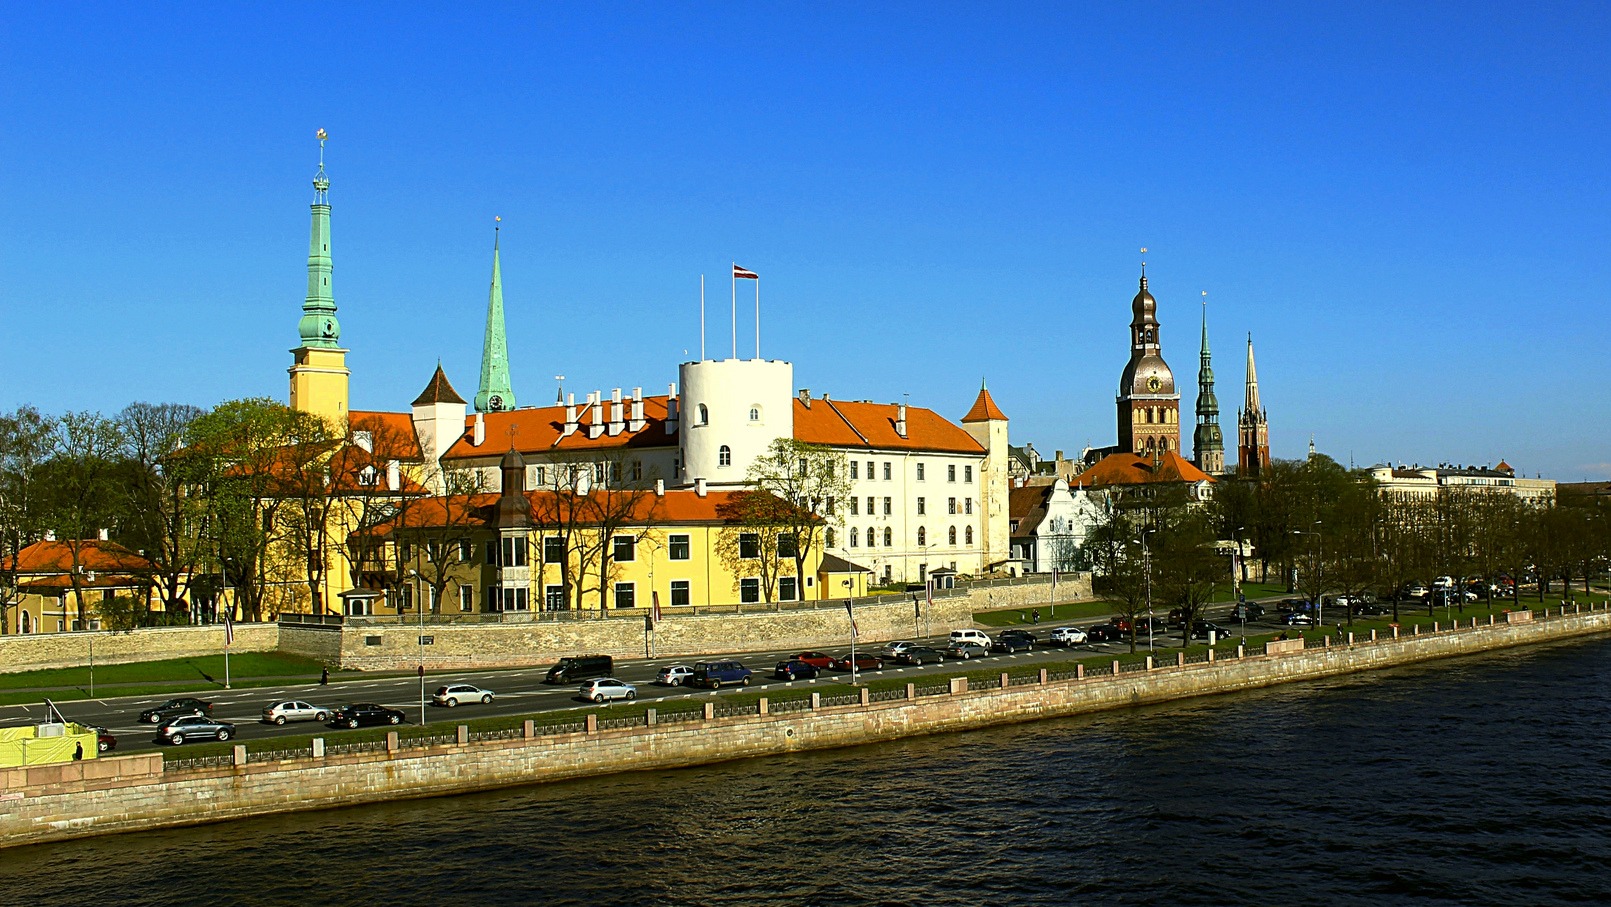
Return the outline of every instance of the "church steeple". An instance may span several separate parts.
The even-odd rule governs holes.
[[[1130,357],[1122,373],[1117,397],[1117,443],[1121,451],[1156,458],[1166,452],[1180,453],[1179,396],[1171,369],[1161,355],[1160,326],[1157,316],[1157,301],[1150,292],[1143,262],[1138,291],[1132,300],[1131,345]]]
[[[345,365],[345,350],[340,347],[340,329],[331,285],[332,261],[330,246],[330,207],[327,196],[329,181],[324,168],[324,145],[328,134],[321,127],[316,134],[320,144],[320,164],[313,182],[315,194],[312,206],[308,267],[308,288],[298,326],[300,343],[293,351],[294,363],[290,370],[289,402],[293,409],[322,415],[337,431],[346,432],[348,413],[349,371]]]
[[[510,382],[499,254],[499,218],[495,218],[495,239],[491,283],[485,330],[480,385],[475,400],[475,409],[479,412],[501,412],[516,409],[516,399]]]
[[[1214,389],[1214,379],[1206,319],[1207,292],[1203,291],[1203,320],[1198,381],[1199,391],[1196,407],[1197,424],[1194,434],[1194,454],[1197,467],[1210,475],[1218,475],[1224,473],[1224,456],[1222,432],[1219,423],[1219,409]]]
[[[1249,333],[1247,355],[1247,372],[1244,404],[1238,418],[1238,471],[1244,475],[1256,476],[1270,465],[1267,415],[1260,401],[1251,335]]]

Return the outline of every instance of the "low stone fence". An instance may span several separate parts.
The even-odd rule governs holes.
[[[118,832],[208,822],[273,813],[446,794],[627,771],[672,768],[813,749],[847,746],[1249,689],[1611,631],[1611,611],[1602,608],[1544,614],[1541,619],[1466,624],[1355,641],[1324,639],[1285,654],[1237,652],[1237,657],[1177,655],[1172,664],[1120,662],[1061,674],[1001,675],[981,683],[957,676],[875,693],[865,688],[845,697],[810,696],[809,701],[724,707],[720,701],[700,702],[699,712],[647,712],[641,717],[606,720],[590,714],[576,725],[541,734],[532,724],[475,738],[466,727],[406,746],[395,731],[381,744],[328,745],[320,738],[309,750],[248,758],[244,745],[196,766],[163,766],[160,754],[148,754],[0,771],[0,847]]]
[[[138,662],[223,654],[225,633],[222,625],[143,628],[129,631],[87,631],[0,635],[0,669],[7,673],[43,669]],[[231,653],[275,651],[279,644],[279,627],[272,623],[236,623],[233,628],[234,640],[230,648]]]

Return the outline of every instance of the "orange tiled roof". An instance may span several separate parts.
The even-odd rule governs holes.
[[[1104,458],[1070,481],[1071,486],[1098,488],[1106,486],[1163,483],[1195,483],[1206,480],[1211,482],[1215,480],[1171,450],[1163,454],[1156,467],[1148,457],[1130,453],[1115,453]]]
[[[971,408],[961,421],[965,423],[992,420],[1006,421],[1007,417],[1002,412],[996,404],[986,388],[982,387],[979,394]]]
[[[351,431],[376,430],[378,445],[384,448],[391,443],[398,444],[398,449],[390,455],[403,459],[417,459],[422,457],[411,414],[379,411],[354,411],[349,412],[349,427]]]
[[[86,571],[109,572],[138,572],[151,570],[153,566],[149,560],[115,542],[94,539],[75,542],[79,550],[79,563]],[[41,540],[26,547],[17,555],[18,574],[56,574],[71,571],[73,563],[72,552],[69,542]],[[12,566],[9,557],[5,563],[7,570]]]
[[[797,398],[794,404],[794,437],[802,442],[840,447],[951,452],[976,454],[984,452],[984,448],[962,428],[929,409],[907,406],[907,432],[904,438],[895,432],[899,405],[823,399],[812,400],[810,407]]]
[[[465,433],[444,454],[444,460],[499,456],[511,446],[525,455],[562,451],[603,450],[622,448],[638,449],[676,446],[676,435],[666,433],[667,395],[644,397],[644,426],[636,432],[625,429],[613,437],[607,429],[614,405],[608,399],[603,402],[599,411],[605,430],[596,438],[589,438],[589,427],[593,422],[593,406],[577,404],[578,428],[568,436],[564,435],[567,408],[563,405],[532,407],[505,412],[484,414],[485,440],[479,448],[473,445],[474,415],[467,416]],[[630,426],[632,405],[629,399],[623,399],[623,421]]]
[[[746,491],[710,491],[702,497],[692,490],[668,490],[659,497],[649,490],[635,500],[632,514],[624,522],[630,525],[650,525],[726,523],[725,509]],[[406,508],[399,518],[382,528],[382,533],[388,532],[400,525],[410,528],[437,527],[455,525],[478,528],[489,523],[499,496],[496,492],[449,498],[436,497],[419,500]],[[553,512],[555,499],[570,493],[544,490],[526,492],[534,525],[541,526],[544,512]]]

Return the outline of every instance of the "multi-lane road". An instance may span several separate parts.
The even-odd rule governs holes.
[[[295,698],[329,710],[350,702],[375,702],[404,711],[410,724],[421,721],[421,683],[414,675],[341,680],[324,686],[316,683],[233,689],[202,689],[191,694],[213,703],[212,716],[236,724],[237,741],[318,734],[334,738],[345,732],[310,722],[273,725],[260,722],[263,707],[273,702]],[[544,685],[548,664],[527,668],[476,672],[428,673],[424,681],[426,723],[452,723],[468,719],[570,709],[585,710],[598,707],[577,699],[578,684]],[[156,749],[155,725],[138,722],[139,712],[162,702],[167,696],[145,696],[74,700],[57,705],[70,721],[107,728],[117,737],[119,754]],[[882,670],[859,672],[859,678],[917,677],[938,672],[953,672],[959,667],[1015,666],[1068,659],[1069,655],[1128,652],[1127,641],[1083,645],[1068,649],[1038,646],[1029,652],[913,667],[888,664]],[[651,682],[662,665],[694,663],[694,658],[617,659],[615,676],[637,686],[639,700],[706,698],[727,693],[655,685]],[[792,689],[829,687],[850,682],[850,672],[824,671],[816,681],[783,681],[772,678],[773,666],[799,649],[729,654],[754,671],[750,689]],[[495,692],[493,704],[466,704],[453,708],[430,705],[429,696],[438,687],[459,680]],[[29,706],[0,706],[0,726],[17,726],[45,720],[44,702]],[[1155,637],[1153,644],[1165,652],[1180,645],[1180,634],[1177,630]],[[1247,632],[1266,632],[1278,625],[1273,615],[1247,627]],[[1042,641],[1059,622],[1028,628]],[[918,640],[943,649],[944,635]],[[848,653],[848,644],[822,650],[838,656]],[[858,646],[858,651],[878,654],[881,644]],[[1073,623],[1084,626],[1102,622],[1102,618],[1089,618]]]

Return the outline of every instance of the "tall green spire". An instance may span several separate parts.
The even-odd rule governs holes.
[[[320,158],[319,169],[313,181],[315,196],[311,209],[312,213],[308,267],[308,293],[303,306],[303,315],[299,322],[300,345],[307,347],[339,348],[340,331],[331,285],[332,261],[330,250],[330,208],[327,196],[329,181],[324,170],[324,145],[328,134],[321,127],[316,134],[320,144]]]
[[[479,390],[475,399],[475,409],[479,412],[498,412],[516,409],[516,399],[510,383],[499,255],[498,229],[496,225],[491,283],[487,314]]]
[[[1203,321],[1198,382],[1199,390],[1196,407],[1197,424],[1194,433],[1194,458],[1198,467],[1211,475],[1224,473],[1224,457],[1222,429],[1219,424],[1219,409],[1214,388],[1215,380],[1212,368],[1206,317],[1207,292],[1203,290]]]

